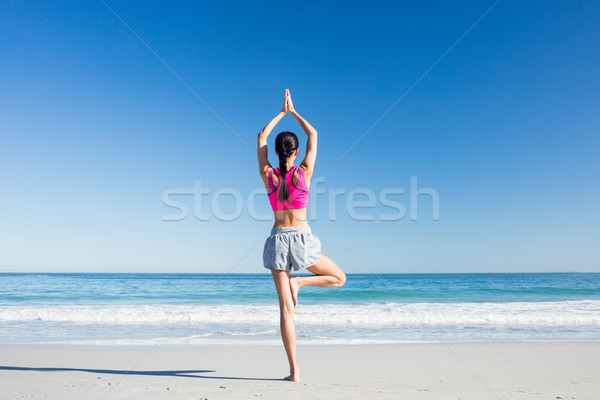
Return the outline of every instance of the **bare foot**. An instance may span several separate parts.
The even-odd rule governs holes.
[[[298,300],[297,302],[297,297],[299,289],[299,285],[297,281],[298,277],[294,276],[291,276],[289,282],[290,282],[290,286],[293,302],[295,307],[297,306]]]
[[[299,372],[295,372],[297,373],[293,373],[282,379],[289,381],[297,382],[300,381],[300,377]]]

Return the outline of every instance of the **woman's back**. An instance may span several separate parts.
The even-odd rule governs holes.
[[[286,175],[286,183],[288,187],[288,199],[281,201],[279,199],[279,191],[282,183],[281,174],[278,167],[270,170],[268,182],[268,195],[275,217],[274,227],[308,225],[306,218],[306,208],[309,197],[309,187],[310,177],[306,178],[303,168],[299,167],[294,167]]]

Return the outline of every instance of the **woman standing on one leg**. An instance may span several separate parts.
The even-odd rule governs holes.
[[[263,255],[264,266],[271,270],[279,300],[281,335],[290,366],[290,375],[284,379],[297,381],[301,378],[296,358],[294,315],[299,287],[307,286],[341,287],[347,278],[340,268],[330,259],[321,253],[321,244],[319,238],[312,233],[306,218],[306,207],[309,196],[309,188],[317,153],[317,131],[294,110],[290,92],[286,90],[282,111],[264,127],[258,135],[257,153],[261,178],[265,185],[274,214],[275,220],[270,236],[266,240]],[[268,160],[267,138],[275,126],[288,112],[294,116],[307,135],[306,155],[298,167],[293,166],[299,152],[298,139],[294,133],[285,131],[278,134],[275,141],[275,151],[279,158],[279,168],[272,168]],[[296,271],[306,269],[315,275],[301,277],[289,275],[292,269]]]

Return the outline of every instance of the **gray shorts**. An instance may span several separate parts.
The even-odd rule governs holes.
[[[293,269],[297,271],[316,264],[321,259],[321,244],[319,239],[316,235],[312,234],[310,227],[306,226],[293,226],[289,227],[284,227],[272,228],[270,236],[266,239],[263,254],[263,261],[264,267],[268,269],[287,270]]]

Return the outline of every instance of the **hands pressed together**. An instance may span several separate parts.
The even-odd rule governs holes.
[[[258,147],[257,153],[263,179],[267,185],[268,172],[272,169],[268,161],[267,146],[267,139],[273,129],[277,124],[287,113],[291,113],[296,120],[297,120],[308,137],[306,155],[302,163],[306,169],[305,176],[311,177],[316,155],[317,131],[301,116],[295,111],[289,89],[286,89],[284,101],[282,110],[258,133]]]
[[[289,111],[291,113],[295,113],[291,96],[289,89],[286,89],[282,112],[283,111],[286,115]]]

